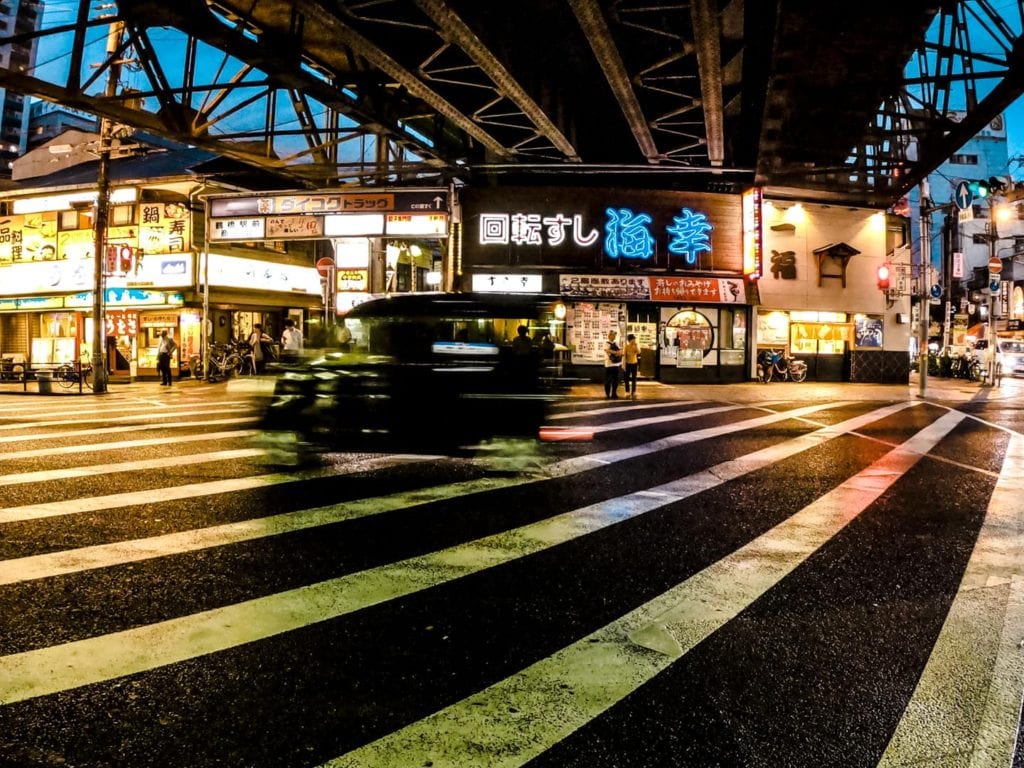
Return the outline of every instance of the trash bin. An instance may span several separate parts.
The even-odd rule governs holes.
[[[36,376],[38,384],[38,391],[42,394],[52,394],[53,390],[52,384],[53,378],[53,372],[49,370],[41,370],[36,372]]]

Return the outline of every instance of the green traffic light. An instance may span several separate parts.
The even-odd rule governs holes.
[[[975,197],[982,198],[986,198],[989,193],[989,186],[987,182],[981,181],[972,181],[968,183],[968,188]]]

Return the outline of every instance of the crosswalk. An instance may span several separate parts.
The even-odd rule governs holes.
[[[1024,443],[1019,432],[923,401],[717,402],[700,400],[564,401],[550,415],[551,425],[585,428],[591,442],[511,445],[511,465],[482,450],[475,458],[395,454],[328,454],[315,466],[280,465],[279,445],[259,430],[261,400],[214,388],[183,389],[165,397],[120,392],[98,399],[0,397],[0,765],[139,766],[637,766],[1012,765],[1021,761],[1020,720],[1024,675]]]

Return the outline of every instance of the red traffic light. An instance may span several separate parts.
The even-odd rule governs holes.
[[[887,264],[883,264],[878,267],[877,272],[877,284],[879,289],[884,291],[889,290],[890,284],[890,266]]]

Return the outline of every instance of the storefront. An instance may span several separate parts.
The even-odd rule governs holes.
[[[640,377],[671,383],[718,383],[742,381],[746,378],[750,309],[745,302],[744,280],[738,279],[667,277],[619,277],[600,275],[561,275],[561,292],[568,308],[565,339],[573,364],[594,378],[601,374],[604,360],[604,344],[610,330],[618,331],[620,340],[634,333],[641,348]]]
[[[910,316],[911,273],[909,248],[905,248],[906,225],[877,210],[793,202],[768,201],[763,206],[765,273],[757,285],[759,300],[756,312],[754,348],[779,350],[808,363],[808,380],[902,383],[908,381],[911,331]],[[893,277],[889,290],[880,290],[877,280],[878,267],[887,264]]]
[[[748,379],[750,347],[748,330],[752,317],[745,270],[742,196],[653,190],[513,187],[463,190],[462,195],[462,246],[454,268],[462,275],[461,288],[477,291],[559,293],[568,309],[561,342],[578,371],[596,380],[603,375],[603,346],[609,330],[636,335],[641,347],[640,376],[675,383],[733,382]]]

